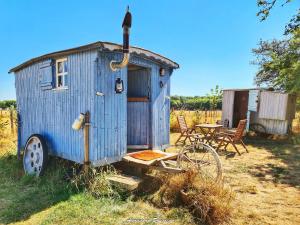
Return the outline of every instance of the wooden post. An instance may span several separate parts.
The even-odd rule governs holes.
[[[89,158],[89,134],[90,118],[90,114],[88,110],[85,114],[84,129],[84,171],[87,175],[88,172],[90,163]]]
[[[13,119],[13,111],[14,110],[10,109],[10,123],[11,129],[11,133],[14,134],[14,130]]]

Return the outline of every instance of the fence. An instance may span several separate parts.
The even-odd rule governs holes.
[[[7,132],[7,130],[9,130],[11,134],[15,135],[17,128],[17,113],[15,109],[5,109],[7,110],[0,109],[0,127]],[[6,128],[9,127],[9,129]]]
[[[15,152],[16,147],[17,143],[17,114],[15,110],[14,109],[10,109],[6,110],[1,109],[0,112],[0,156],[13,152]]]
[[[216,121],[221,119],[222,112],[219,110],[192,111],[183,110],[171,110],[170,121],[170,128],[172,132],[180,131],[177,122],[177,115],[184,115],[186,119],[188,126],[192,127],[197,124],[204,123],[216,123]],[[8,136],[12,137],[16,140],[17,132],[17,115],[16,110],[12,109],[5,109],[7,110],[0,109],[0,138],[4,138]],[[297,111],[296,118],[293,123],[293,133],[300,133],[300,112]]]
[[[170,120],[170,128],[172,132],[176,132],[180,130],[179,129],[177,121],[177,115],[181,115],[185,116],[186,121],[189,127],[193,127],[197,124],[204,123],[216,123],[218,119],[219,121],[221,118],[222,111],[218,110],[191,111],[181,110],[173,110],[171,111]]]

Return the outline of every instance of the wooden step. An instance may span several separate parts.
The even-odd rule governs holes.
[[[121,174],[117,175],[112,175],[108,177],[109,183],[110,181],[112,185],[116,185],[117,186],[125,189],[129,191],[132,191],[138,188],[139,185],[142,181],[142,179],[138,177],[126,175],[124,174]]]

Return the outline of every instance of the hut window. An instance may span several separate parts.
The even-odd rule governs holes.
[[[60,59],[56,61],[56,87],[58,88],[67,87],[68,77],[68,69],[67,58],[63,58],[65,59]]]

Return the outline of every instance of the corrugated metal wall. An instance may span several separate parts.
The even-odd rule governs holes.
[[[256,112],[251,112],[250,117],[250,123],[258,123],[263,125],[266,129],[267,133],[272,134],[278,134],[282,135],[287,134],[290,123],[288,120],[281,120],[267,119],[259,118],[258,113]]]
[[[17,105],[21,119],[20,136],[20,146],[24,147],[29,136],[36,133],[45,136],[50,146],[51,153],[58,156],[77,162],[83,162],[83,131],[74,131],[71,127],[74,119],[78,117],[79,113],[84,112],[91,109],[94,103],[93,82],[93,77],[95,65],[96,51],[88,51],[83,53],[73,54],[68,56],[69,78],[69,86],[67,90],[43,90],[39,82],[40,65],[44,62],[34,64],[16,73],[15,78]]]
[[[266,91],[262,91],[260,95],[260,101],[259,118],[271,119],[278,120],[286,120],[287,111],[288,107],[287,108],[288,102],[288,94]]]
[[[229,127],[231,128],[233,123],[233,119],[234,101],[234,96],[235,92],[231,90],[225,90],[223,91],[222,108],[222,120],[228,119],[229,121]]]

